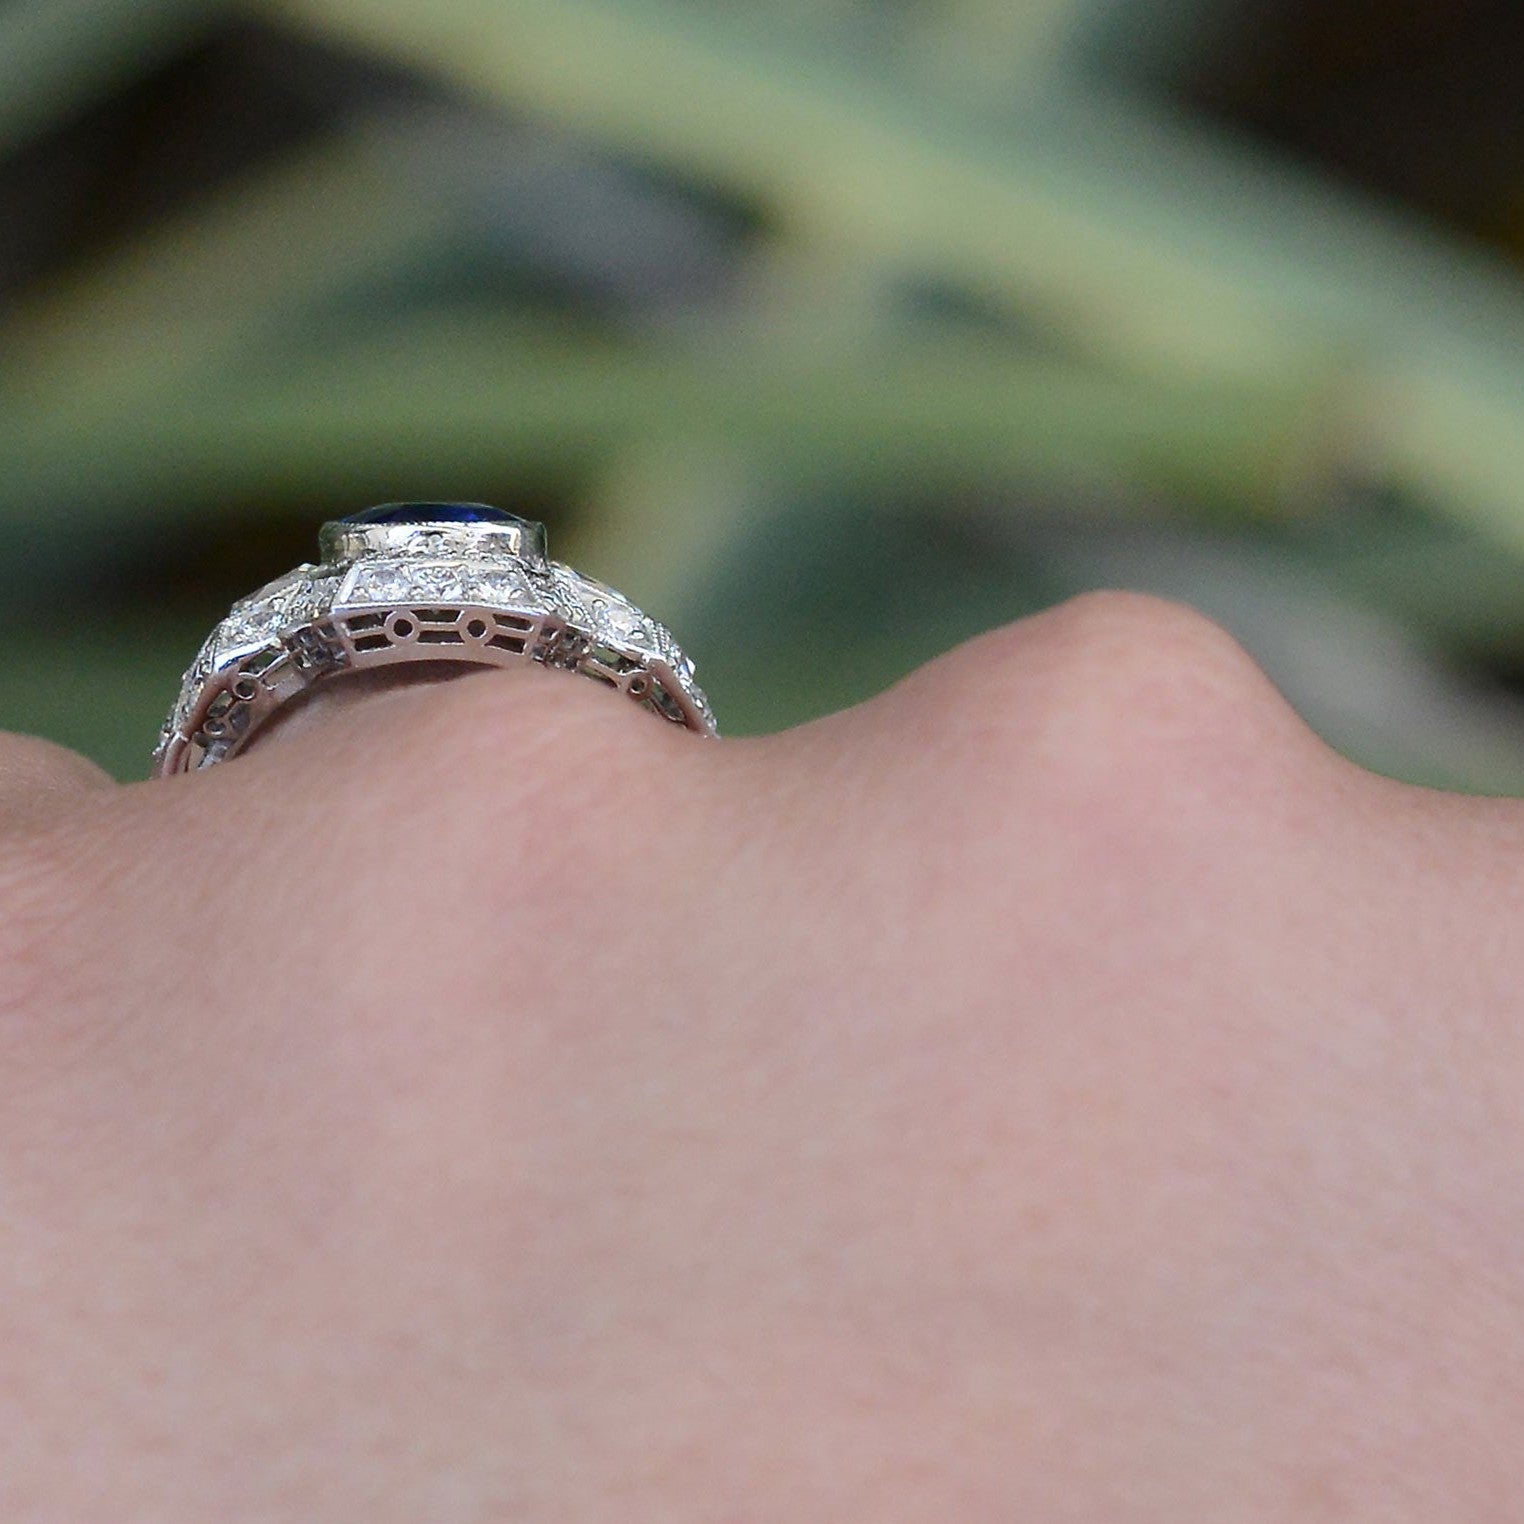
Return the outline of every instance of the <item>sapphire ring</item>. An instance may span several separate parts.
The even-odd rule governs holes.
[[[506,666],[527,660],[594,678],[665,720],[713,737],[717,732],[709,701],[694,680],[694,669],[668,630],[609,587],[547,558],[544,526],[485,505],[457,503],[387,504],[322,526],[319,564],[305,564],[238,602],[209,637],[185,676],[179,698],[163,727],[152,765],[155,777],[195,770],[233,758],[281,708],[320,683],[376,668],[415,662]]]

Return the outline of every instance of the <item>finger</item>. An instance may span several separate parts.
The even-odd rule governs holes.
[[[0,829],[58,812],[117,787],[113,779],[99,766],[77,752],[38,737],[0,732]]]
[[[441,663],[429,663],[349,675],[338,681],[318,685],[282,707],[246,744],[244,752],[292,740],[325,725],[359,707],[373,708],[387,696],[402,690],[436,686],[483,670],[479,668]]]

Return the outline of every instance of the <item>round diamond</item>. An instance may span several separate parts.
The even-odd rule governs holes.
[[[388,604],[405,600],[409,590],[409,579],[406,571],[391,565],[358,566],[351,574],[339,601],[352,604]]]
[[[446,565],[442,566],[425,566],[417,569],[412,575],[413,595],[417,598],[430,598],[454,602],[462,601],[466,598],[464,568]]]
[[[524,608],[538,610],[543,602],[524,576],[514,571],[505,569],[477,574],[471,585],[471,596],[485,604],[510,608]]]

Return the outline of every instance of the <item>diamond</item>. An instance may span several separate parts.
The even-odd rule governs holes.
[[[696,692],[695,683],[696,671],[693,662],[673,645],[663,651],[664,658],[685,687]]]
[[[336,601],[341,605],[388,604],[407,600],[410,590],[410,580],[408,572],[402,568],[389,564],[360,565],[350,572]]]
[[[318,569],[305,564],[235,604],[217,632],[216,666],[223,665],[237,653],[255,649],[276,639],[282,631],[310,620],[318,602],[318,596],[311,574]]]
[[[543,599],[522,574],[510,568],[478,573],[471,579],[470,596],[477,601],[492,606],[539,611],[543,604]]]
[[[301,597],[292,599],[289,610],[292,623],[309,623],[326,616],[333,606],[343,578],[339,572],[328,572],[309,583]]]
[[[233,606],[233,612],[259,609],[273,605],[283,606],[289,600],[300,597],[310,590],[312,574],[319,569],[310,564],[304,564],[283,575],[251,594],[237,601]]]
[[[465,568],[452,565],[430,565],[416,568],[412,575],[412,596],[418,599],[436,599],[452,602],[462,602],[467,598]]]
[[[651,655],[660,654],[655,626],[638,610],[624,600],[610,601],[603,601],[597,611],[601,630],[616,643]]]
[[[251,633],[244,627],[237,625],[224,625],[220,630],[216,653],[215,669],[219,671],[234,665],[244,657],[262,648],[267,642],[261,637]]]

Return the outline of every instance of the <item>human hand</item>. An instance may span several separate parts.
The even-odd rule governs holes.
[[[528,668],[333,703],[206,773],[119,789],[55,748],[13,737],[0,747],[0,1519],[46,1521],[856,1521],[1503,1520],[1517,1515],[1524,1394],[1521,1048],[1524,814],[1517,803],[1435,795],[1365,775],[1316,742],[1226,635],[1175,606],[1119,594],[1081,601],[971,643],[866,706],[784,735],[714,744],[650,721],[585,684]]]

